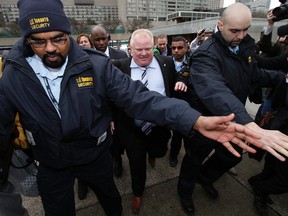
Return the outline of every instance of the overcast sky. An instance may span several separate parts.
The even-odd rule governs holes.
[[[271,0],[270,8],[274,8],[280,5],[280,4],[279,0]],[[234,1],[236,0],[224,0],[224,7],[226,7],[231,4],[236,2]]]

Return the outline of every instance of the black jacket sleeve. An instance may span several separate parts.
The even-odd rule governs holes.
[[[288,66],[288,62],[287,60],[288,56],[288,52],[286,52],[278,56],[272,57],[266,57],[256,54],[254,56],[257,61],[259,67],[272,70],[280,70],[287,71]]]

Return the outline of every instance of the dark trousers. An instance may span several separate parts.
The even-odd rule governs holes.
[[[262,194],[266,195],[273,194],[280,194],[288,192],[288,160],[286,157],[286,161],[283,162],[279,160],[272,155],[268,153],[267,153],[265,158],[265,162],[263,171],[259,174],[253,177],[253,186],[256,190]]]
[[[121,143],[118,130],[115,130],[113,133],[112,137],[112,141],[110,149],[112,156],[112,158],[116,160],[120,160],[121,159],[121,155],[124,154],[124,145]]]
[[[170,151],[170,157],[174,159],[177,158],[178,155],[181,149],[182,144],[183,136],[182,134],[174,130],[173,129],[173,134],[172,139],[170,145],[171,146]]]
[[[141,130],[141,129],[135,126],[128,134],[126,130],[125,136],[121,137],[124,139],[125,148],[129,161],[130,170],[131,176],[132,190],[135,196],[142,196],[145,188],[146,178],[146,172],[147,154],[152,158],[159,158],[165,156],[167,149],[168,142],[170,138],[171,134],[170,135],[170,130],[159,127],[153,127],[151,132],[147,137]],[[126,129],[125,127],[121,129]]]
[[[115,184],[113,178],[111,153],[107,151],[94,161],[86,165],[76,166],[59,170],[43,167],[40,163],[38,175],[38,184],[39,190],[46,216],[71,216],[76,215],[75,210],[74,191],[73,189],[75,178],[77,178],[82,182],[88,185],[95,193],[106,214],[110,216],[121,216],[122,210],[121,197]]]
[[[231,168],[238,164],[242,159],[236,157],[226,149],[223,145],[219,143],[206,138],[197,132],[192,139],[184,139],[184,143],[186,151],[185,155],[182,162],[180,172],[178,183],[178,192],[181,197],[188,200],[192,198],[192,196],[196,182],[199,180],[207,184],[211,184],[217,180],[226,172]],[[242,155],[242,149],[235,145],[232,146]],[[211,157],[202,164],[205,159],[211,153],[214,148],[215,151]]]

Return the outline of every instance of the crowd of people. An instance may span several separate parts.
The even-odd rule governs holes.
[[[127,52],[109,46],[110,36],[103,25],[94,26],[90,34],[79,34],[75,40],[71,36],[71,27],[60,0],[19,0],[17,4],[19,11],[19,25],[23,36],[13,47],[3,62],[3,74],[0,80],[0,200],[11,192],[7,176],[9,172],[9,156],[11,152],[11,144],[15,138],[13,134],[16,113],[25,132],[35,160],[39,161],[37,180],[42,203],[47,216],[75,216],[74,182],[78,181],[78,198],[84,200],[89,190],[94,192],[107,215],[122,215],[122,199],[113,178],[121,178],[123,173],[122,157],[125,151],[128,158],[133,196],[131,202],[131,211],[137,215],[141,210],[146,181],[147,162],[152,168],[157,168],[157,159],[165,156],[169,150],[169,165],[175,168],[178,164],[178,156],[183,143],[185,153],[181,166],[177,187],[179,202],[187,215],[196,215],[192,196],[196,183],[200,184],[211,198],[216,199],[220,196],[213,184],[224,174],[241,162],[243,150],[253,156],[256,152],[265,154],[265,164],[262,171],[248,180],[252,187],[255,195],[254,204],[259,215],[268,215],[269,194],[288,193],[288,118],[287,57],[288,25],[278,27],[279,41],[272,47],[271,36],[275,17],[270,10],[267,16],[268,24],[264,29],[257,44],[248,33],[252,18],[251,10],[243,3],[234,3],[224,10],[215,31],[207,36],[204,29],[199,31],[193,41],[188,41],[184,36],[174,36],[169,44],[167,35],[161,34],[155,37],[149,29],[139,29],[133,32],[129,40]],[[264,100],[261,93],[261,107],[255,120],[248,113],[245,107],[246,100],[258,89],[262,92],[265,87],[268,93]],[[18,215],[28,215],[21,203],[21,198],[17,192],[13,191],[19,205],[12,209],[1,207],[3,201],[0,201],[0,213],[11,216],[16,209]]]

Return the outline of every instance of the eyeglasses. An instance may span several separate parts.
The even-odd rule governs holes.
[[[94,38],[94,41],[98,41],[96,42],[103,41],[104,41],[108,38],[106,37],[100,37],[98,38]]]
[[[61,46],[65,44],[67,40],[66,34],[64,35],[56,36],[55,38],[51,38],[46,40],[44,39],[33,39],[29,38],[28,41],[28,43],[32,46],[36,48],[42,48],[46,47],[46,46],[49,40],[54,46]]]
[[[176,46],[178,47],[173,46],[172,49],[173,50],[177,50],[175,49],[181,50],[185,47],[181,46]]]

